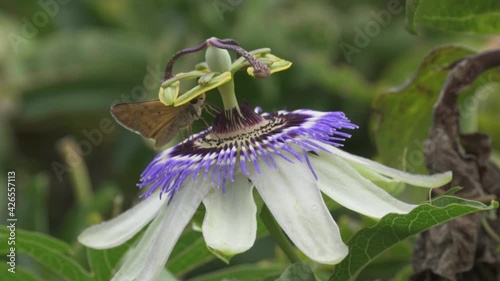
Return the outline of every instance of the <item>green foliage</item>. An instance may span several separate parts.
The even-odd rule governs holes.
[[[16,254],[25,253],[29,253],[36,261],[57,273],[61,277],[67,280],[83,281],[87,280],[91,280],[92,275],[87,271],[71,257],[73,251],[69,245],[59,240],[43,234],[16,229]],[[4,242],[9,235],[9,230],[3,226],[0,229],[0,236]],[[6,243],[2,243],[0,247],[1,254],[8,253],[9,249]]]
[[[443,0],[439,1],[427,0],[408,0],[406,3],[406,13],[408,21],[407,29],[411,32],[417,34],[416,25],[422,25],[443,30],[459,32],[466,32],[480,34],[498,34],[500,31],[500,22],[498,18],[500,14],[500,5],[498,1],[494,0],[485,0],[479,1],[469,0],[457,2],[453,0]]]
[[[289,281],[298,280],[309,281],[313,281],[317,280],[311,268],[307,265],[303,263],[295,263],[286,269],[285,272],[275,281]]]
[[[201,232],[193,229],[194,228],[188,228],[183,234],[175,246],[167,263],[167,267],[172,274],[183,275],[196,268],[214,259],[216,257],[206,245]],[[257,239],[267,236],[268,232],[263,223],[260,217],[258,217],[257,226]]]
[[[117,187],[112,185],[105,185],[100,187],[98,191],[94,194],[88,204],[79,204],[77,209],[69,211],[62,227],[59,235],[67,241],[75,241],[81,230],[89,225],[89,219],[96,215],[109,213],[113,205],[113,200],[118,196],[119,192]]]
[[[65,32],[56,35],[49,39],[37,44],[37,47],[21,53],[13,59],[8,60],[7,82],[11,83],[17,90],[25,93],[25,99],[19,113],[23,120],[30,121],[37,121],[46,119],[52,116],[70,116],[95,110],[108,111],[111,103],[125,93],[130,93],[132,88],[141,84],[146,67],[147,49],[141,41],[135,40],[121,34],[114,32],[95,30],[97,31]],[[120,63],[108,63],[112,61],[120,61],[127,57],[127,66]]]
[[[183,274],[213,259],[214,257],[211,252],[207,249],[206,245],[200,232],[192,230],[189,230],[184,233],[176,245],[167,263],[167,267],[173,274]]]
[[[476,201],[472,201],[450,196],[442,196],[435,199],[430,203],[422,204],[406,215],[390,214],[382,218],[375,226],[364,229],[360,231],[348,242],[349,250],[349,255],[338,265],[335,268],[331,281],[348,281],[355,280],[361,270],[369,264],[374,259],[388,248],[401,241],[413,235],[458,217],[480,211],[490,210],[498,208],[498,202],[493,201],[489,207]]]
[[[276,264],[277,265],[254,264],[247,264],[245,265],[240,265],[198,276],[189,280],[194,281],[212,281],[227,280],[250,281],[275,280],[275,277],[279,275],[286,268],[282,265]]]
[[[485,98],[479,99],[477,110],[475,117],[477,121],[477,125],[475,129],[482,132],[487,132],[491,137],[492,141],[492,145],[498,152],[500,149],[500,131],[498,128],[498,121],[500,118],[500,111],[497,109],[500,108],[500,95],[497,94],[500,92],[500,77],[496,76],[492,73],[486,75],[491,83],[484,85],[478,89],[478,95]],[[499,165],[500,165],[500,162],[495,162]]]
[[[90,271],[86,270],[76,259],[74,249],[68,244],[58,239],[39,233],[16,229],[15,243],[17,259],[19,254],[27,254],[33,258],[47,269],[54,273],[65,280],[78,281],[94,280],[101,281],[109,281],[114,270],[120,260],[135,239],[132,239],[126,243],[118,247],[107,250],[87,250],[88,262],[90,267]],[[30,276],[32,274],[22,268],[15,268],[21,272],[19,276],[26,276],[26,279],[19,280],[40,280]],[[5,242],[11,231],[3,226],[0,229],[0,238]],[[5,243],[0,244],[0,253],[5,254],[9,252],[9,246]],[[3,270],[0,274],[11,274],[7,270]],[[6,278],[1,280],[12,280]]]
[[[400,87],[394,88],[377,96],[372,103],[374,111],[371,124],[373,134],[378,150],[378,159],[385,164],[414,173],[426,173],[424,162],[424,141],[427,137],[428,131],[432,123],[432,110],[448,73],[448,66],[455,61],[466,56],[476,54],[473,50],[460,46],[448,45],[433,49],[424,58],[410,80]],[[492,123],[499,117],[498,111],[492,109],[500,100],[495,92],[500,77],[497,72],[489,71],[480,76],[473,85],[464,90],[459,101],[461,113],[461,124],[463,132],[473,132],[482,128],[487,132],[492,134],[494,140],[493,145],[496,149],[500,148],[498,140],[494,137],[497,133]]]
[[[9,267],[6,263],[1,263],[0,266],[0,276],[1,280],[18,281],[43,281],[40,278],[26,270],[21,268],[16,268],[15,273],[11,273],[8,271]]]
[[[426,138],[432,121],[432,110],[449,70],[445,68],[458,59],[475,53],[467,48],[455,46],[444,46],[432,50],[423,60],[411,81],[400,87],[395,89],[390,92],[379,95],[373,102],[374,113],[372,123],[374,139],[377,145],[380,161],[390,166],[418,173],[425,173],[423,154],[423,142]]]
[[[427,204],[423,204],[407,215],[398,215],[390,214],[379,221],[375,226],[360,231],[349,241],[350,255],[340,264],[336,268],[333,280],[354,280],[361,270],[387,249],[409,236],[459,216],[479,211],[492,209],[498,207],[498,203],[494,202],[489,207],[477,202],[448,196],[442,196]],[[70,280],[108,280],[119,261],[132,243],[134,239],[119,247],[109,250],[87,250],[88,261],[91,271],[87,271],[75,260],[74,252],[69,245],[61,241],[39,233],[17,230],[16,242],[18,253],[27,253],[40,263],[61,277]],[[171,256],[167,267],[177,274],[183,274],[214,258],[207,249],[199,232],[189,229],[182,237]],[[284,269],[282,265],[271,266],[267,265],[247,265],[233,267],[198,276],[195,280],[220,280],[224,278],[238,278],[238,280],[263,280],[268,276],[275,276]],[[278,280],[292,280],[298,276],[306,275],[315,278],[310,268],[303,264],[297,264],[290,267]],[[38,280],[22,268],[18,269],[24,280]],[[1,227],[0,237],[5,241],[8,235],[8,228]],[[259,224],[259,237],[266,233],[265,229]],[[9,251],[4,243],[0,252],[5,253]],[[402,253],[401,249],[396,252]]]
[[[140,174],[156,153],[147,141],[113,123],[108,131],[101,130],[103,120],[112,120],[108,110],[113,103],[156,98],[168,57],[177,50],[198,44],[210,36],[234,38],[248,50],[269,46],[273,53],[294,63],[290,69],[264,80],[256,80],[243,73],[236,73],[235,82],[239,100],[263,107],[264,111],[305,108],[325,111],[342,110],[360,127],[346,144],[346,149],[358,155],[378,155],[378,160],[391,166],[414,172],[425,173],[421,146],[431,122],[432,107],[447,74],[446,65],[457,59],[498,43],[487,37],[468,37],[463,34],[498,34],[500,30],[499,1],[406,0],[406,15],[393,13],[387,25],[379,25],[380,31],[362,47],[355,44],[356,28],[363,29],[387,9],[387,3],[368,1],[225,1],[166,1],[148,0],[72,1],[59,5],[59,11],[29,36],[23,35],[27,21],[33,23],[35,14],[45,10],[38,1],[3,1],[0,5],[0,32],[5,40],[0,41],[0,168],[18,172],[18,252],[21,256],[14,275],[7,275],[5,263],[0,263],[0,280],[7,280],[107,280],[125,252],[135,241],[107,251],[83,250],[74,239],[88,225],[114,216],[135,202],[140,191],[135,186]],[[286,260],[274,244],[262,246],[233,258],[229,265],[221,265],[207,247],[200,232],[189,227],[177,243],[165,267],[174,275],[193,280],[275,280],[285,268]],[[341,263],[337,271],[342,273],[346,267],[360,273],[359,280],[380,278],[406,281],[410,273],[412,240],[408,239],[389,249],[383,244],[361,253],[359,260]],[[497,88],[470,111],[472,117],[460,121],[468,131],[482,130],[492,136],[495,157],[499,158],[500,141],[499,118],[500,95]],[[343,237],[359,242],[374,229],[379,229],[385,218],[372,229],[359,230],[374,224],[373,220],[361,217],[328,199],[327,204],[341,228]],[[71,135],[83,151],[83,142],[91,142],[91,149],[81,157],[79,164],[88,169],[89,178],[74,180],[71,175],[75,167],[64,161],[56,149],[60,139]],[[291,280],[300,272],[327,278],[331,272],[331,266],[319,266],[312,263],[291,265],[279,280]],[[500,80],[497,75],[488,73],[465,93],[465,97],[478,96],[477,89]],[[176,72],[189,70],[204,57],[200,54],[183,57],[175,67]],[[76,194],[81,181],[86,181],[91,200],[81,202]],[[344,41],[360,49],[347,61],[339,45]],[[402,186],[372,179],[395,194]],[[413,72],[415,77],[404,86],[386,93],[387,89],[411,77]],[[434,213],[450,208],[458,203],[444,206],[424,205],[418,208],[435,208]],[[259,217],[258,238],[265,238],[268,234]],[[17,47],[9,38],[8,34],[16,34],[24,39]],[[59,174],[52,166],[55,162],[66,165],[68,170]],[[212,92],[207,95],[210,103],[220,105],[220,98]],[[459,207],[478,210],[486,207],[471,204]],[[403,29],[406,18],[409,30],[420,35],[413,36]],[[432,49],[418,68],[417,64],[425,52]],[[5,209],[5,197],[0,195],[0,208]],[[205,128],[200,121],[193,131]],[[0,233],[3,242],[6,233],[2,226]],[[4,254],[6,245],[2,242],[0,249]],[[472,48],[458,47],[462,43]],[[404,216],[395,216],[399,222]]]
[[[58,239],[35,232],[16,229],[16,254],[27,254],[58,276],[67,280],[109,280],[123,256],[139,235],[118,247],[106,250],[99,250],[87,249],[87,256],[90,272],[83,268],[77,260],[74,249],[68,244]],[[172,254],[167,266],[171,272],[177,275],[181,275],[215,258],[207,248],[200,232],[189,229],[181,238]],[[193,280],[219,280],[223,277],[236,277],[242,280],[260,280],[266,276],[275,276],[283,271],[284,266],[280,264],[274,265],[249,265],[233,267],[197,277]],[[15,272],[21,276],[19,280],[37,280],[30,272],[18,267]],[[9,230],[3,225],[0,229],[0,237],[4,242],[8,238]],[[267,232],[260,221],[258,234],[261,238]],[[5,254],[9,252],[8,244],[4,243],[0,247],[0,253]],[[6,268],[0,274],[10,274]]]

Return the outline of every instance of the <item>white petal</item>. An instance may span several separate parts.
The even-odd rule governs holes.
[[[405,183],[399,180],[393,179],[378,173],[366,168],[355,163],[352,162],[348,164],[353,168],[363,177],[367,179],[372,182],[379,187],[380,187],[389,193],[393,195],[400,193],[405,188]]]
[[[78,241],[85,246],[96,249],[106,249],[115,247],[122,244],[131,238],[155,217],[162,205],[167,200],[160,200],[158,191],[153,193],[153,194],[130,209],[116,217],[110,220],[90,227],[84,230],[78,237]]]
[[[410,212],[417,205],[412,205],[398,200],[382,189],[363,177],[353,168],[342,159],[335,155],[324,152],[320,152],[318,157],[314,156],[310,157],[311,163],[318,177],[318,184],[321,190],[328,196],[340,204],[352,210],[371,217],[380,218],[389,213],[400,213],[404,214]]]
[[[265,165],[261,165],[261,176],[252,168],[249,176],[261,196],[271,212],[285,232],[298,248],[314,261],[325,264],[335,264],[341,261],[348,253],[348,249],[342,241],[338,227],[326,207],[320,193],[315,180],[306,164],[298,162],[291,163],[278,157],[275,159],[279,170],[272,169]]]
[[[163,269],[171,252],[178,240],[184,229],[191,219],[203,199],[209,190],[210,186],[210,181],[200,181],[196,184],[191,178],[187,178],[168,206],[168,211],[162,223],[157,237],[153,243],[150,249],[141,271],[136,280],[147,281],[154,281]],[[142,251],[147,249],[138,249]]]
[[[361,166],[369,169],[381,174],[401,181],[410,184],[417,186],[424,187],[432,188],[439,187],[451,181],[452,177],[451,171],[446,172],[432,175],[417,175],[408,173],[395,169],[388,167],[374,161],[345,152],[335,147],[322,145],[324,147],[336,155],[343,158],[345,160],[350,163],[354,163],[358,165],[357,169]]]
[[[358,164],[350,162],[350,166],[352,167],[362,176],[367,179],[371,181],[378,182],[383,182],[392,183],[401,182],[398,180],[396,180],[380,174],[371,170],[367,169],[366,169],[362,166]]]
[[[257,224],[256,215],[257,209],[252,195],[253,185],[246,176],[240,175],[235,177],[234,183],[228,183],[224,194],[221,189],[212,189],[203,201],[206,208],[206,213],[202,227],[204,238],[208,246],[230,256],[243,252],[251,248],[255,241],[256,236]]]
[[[116,272],[111,281],[131,281],[136,278],[148,259],[149,252],[156,238],[157,238],[162,224],[165,219],[168,212],[169,207],[166,203],[160,210],[156,217],[148,227],[137,245],[129,250],[119,270]],[[163,198],[164,201],[168,201],[168,198]]]

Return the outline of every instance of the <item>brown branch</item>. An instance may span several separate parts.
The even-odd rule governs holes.
[[[489,136],[481,133],[464,134],[460,132],[459,122],[460,112],[457,100],[460,93],[467,87],[473,84],[476,79],[487,70],[500,65],[500,49],[460,59],[448,66],[449,72],[434,108],[433,117],[433,125],[429,132],[429,136],[425,146],[425,163],[431,173],[440,172],[451,170],[453,174],[453,181],[449,186],[460,186],[464,188],[455,194],[464,198],[488,201],[494,198],[500,198],[500,169],[489,160],[491,151],[491,141]],[[500,276],[500,257],[496,251],[497,242],[490,233],[500,233],[500,214],[497,209],[497,219],[482,223],[482,214],[474,214],[459,218],[431,229],[421,234],[416,243],[413,258],[414,273],[412,280],[424,281],[445,280],[461,281],[470,280],[496,280],[496,276]]]
[[[459,131],[459,113],[457,103],[457,99],[460,92],[465,88],[473,83],[481,74],[487,70],[500,65],[500,49],[498,49],[463,58],[452,63],[448,68],[451,69],[434,107],[434,126],[438,123],[442,122],[445,127],[452,130],[457,135]]]

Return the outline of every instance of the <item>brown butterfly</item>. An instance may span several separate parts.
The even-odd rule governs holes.
[[[142,102],[128,103],[122,103],[116,104],[111,107],[111,113],[117,122],[126,128],[147,138],[155,139],[155,147],[158,148],[170,142],[176,135],[181,128],[190,127],[193,122],[200,118],[202,110],[205,104],[205,94],[202,94],[188,103],[177,107],[165,105],[158,100],[154,100]]]

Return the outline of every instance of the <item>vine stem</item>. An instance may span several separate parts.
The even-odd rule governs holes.
[[[257,78],[267,78],[271,74],[268,66],[260,62],[252,56],[249,52],[244,49],[240,47],[236,40],[232,39],[219,39],[215,37],[211,37],[199,45],[195,47],[189,48],[184,49],[177,52],[171,57],[166,67],[163,81],[165,81],[173,77],[174,77],[173,70],[174,65],[176,60],[180,57],[187,54],[198,52],[202,50],[208,46],[213,46],[220,49],[230,50],[237,53],[237,57],[241,56],[245,58],[254,68],[254,76]]]

